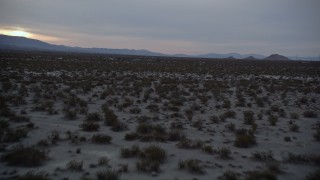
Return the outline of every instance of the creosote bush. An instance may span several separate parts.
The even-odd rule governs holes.
[[[267,161],[274,160],[272,151],[256,151],[252,153],[252,159],[260,161]]]
[[[84,122],[79,126],[81,127],[83,131],[90,131],[88,132],[94,131],[98,131],[100,129],[100,125],[97,123],[86,121]]]
[[[112,137],[108,135],[104,134],[96,134],[92,136],[91,141],[95,143],[102,144],[109,144],[112,139]]]
[[[308,111],[305,111],[303,112],[303,116],[307,118],[316,118],[317,116],[317,114],[315,112],[307,110]]]
[[[229,159],[230,157],[231,152],[230,149],[229,149],[225,147],[221,147],[223,148],[218,148],[218,149],[214,151],[217,153],[218,153],[221,159]]]
[[[176,144],[179,148],[193,149],[197,149],[202,147],[204,143],[203,141],[199,140],[193,140],[185,138],[181,140]]]
[[[319,180],[320,178],[320,170],[319,169],[315,171],[310,173],[306,176],[306,180]]]
[[[121,148],[121,154],[120,152],[121,157],[125,158],[136,157],[140,156],[140,155],[142,152],[139,146],[135,145],[134,145],[130,148]]]
[[[254,123],[254,115],[253,111],[245,111],[243,112],[244,118],[244,124],[250,125]]]
[[[20,166],[31,167],[38,166],[44,163],[48,158],[47,154],[49,154],[44,150],[40,149],[34,146],[29,146],[17,145],[11,149],[6,153],[1,156],[1,159],[6,162],[8,163],[8,165],[16,166]]]
[[[239,180],[241,175],[241,174],[228,170],[226,171],[220,176],[219,177],[218,179],[221,180]]]
[[[25,174],[17,177],[17,180],[50,180],[49,176],[48,178],[48,173],[42,171],[40,172],[29,171],[31,172],[28,172]]]
[[[275,126],[278,121],[278,116],[272,115],[271,114],[268,118],[268,120],[271,126]]]
[[[96,175],[97,180],[116,180],[120,179],[120,175],[122,175],[116,170],[109,169],[105,170],[102,170],[97,172]]]
[[[277,179],[276,175],[272,172],[268,171],[248,171],[250,172],[246,172],[245,179],[246,180],[261,180],[259,179],[268,180],[277,180]]]
[[[80,161],[72,160],[66,164],[66,168],[70,170],[77,171],[82,171],[83,169],[82,170],[83,166],[83,161]]]
[[[204,173],[203,166],[202,164],[201,166],[201,161],[197,159],[186,159],[188,160],[181,161],[179,162],[178,167],[180,169],[186,169],[191,172],[194,173],[198,174],[202,174]]]
[[[166,157],[166,153],[164,149],[157,145],[150,145],[142,150],[140,154],[140,160],[136,165],[137,169],[141,171],[152,172],[152,171],[159,172],[160,170],[160,165],[163,164]]]
[[[110,160],[106,157],[101,157],[100,159],[99,157],[98,164],[99,165],[108,165],[109,161]]]
[[[209,154],[213,154],[214,152],[214,150],[212,146],[210,145],[206,145],[202,146],[202,151],[205,152]]]
[[[256,144],[255,136],[254,136],[253,132],[249,131],[246,129],[239,129],[241,130],[237,130],[236,135],[235,142],[234,140],[234,145],[237,147],[246,148]]]
[[[97,121],[101,121],[102,119],[99,113],[95,112],[96,113],[91,113],[87,114],[86,121],[97,122]]]
[[[151,145],[149,146],[144,149],[142,154],[141,155],[143,158],[151,161],[155,161],[161,163],[163,163],[166,157],[166,153],[164,149],[157,145]]]

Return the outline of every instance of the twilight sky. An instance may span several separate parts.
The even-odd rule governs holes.
[[[190,54],[213,53],[254,53],[266,55],[277,53],[289,56],[320,56],[320,0],[0,0],[0,34],[16,30],[29,32],[30,38],[39,39],[50,43],[86,47],[125,48],[134,49],[146,49],[163,53],[173,54],[180,53]]]

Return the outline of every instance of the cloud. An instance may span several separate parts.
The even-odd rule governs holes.
[[[309,54],[318,55],[320,51],[320,21],[318,21],[320,4],[319,0],[310,0],[306,1],[296,0],[203,0],[196,1],[192,0],[120,0],[94,0],[90,1],[84,0],[58,0],[54,1],[44,0],[39,1],[35,0],[12,0],[8,1],[0,0],[0,26],[19,26],[41,34],[63,39],[59,42],[75,42],[74,45],[83,46],[93,45],[113,48],[117,47],[128,48],[140,48],[154,50],[160,50],[165,53],[172,52],[180,53],[213,52],[236,52],[245,53],[257,49],[276,49],[281,53],[290,55],[300,50],[299,54],[304,55]],[[296,47],[294,51],[283,47]],[[77,40],[72,39],[77,33]],[[302,44],[309,44],[307,49]],[[151,44],[158,44],[157,46]]]

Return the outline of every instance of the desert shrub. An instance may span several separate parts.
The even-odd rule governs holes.
[[[128,164],[120,164],[120,169],[117,171],[122,173],[123,172],[128,172],[129,171]]]
[[[256,100],[256,103],[258,107],[264,107],[264,98],[260,97],[258,97],[254,100]]]
[[[268,171],[251,171],[247,172],[245,176],[245,180],[275,180],[277,179],[276,174],[275,176],[272,172]]]
[[[117,122],[112,125],[111,130],[117,132],[127,130],[128,128],[126,124],[122,122],[117,121]]]
[[[18,145],[14,147],[6,153],[1,156],[1,159],[6,162],[8,163],[8,165],[18,166],[22,166],[29,167],[38,166],[48,159],[47,152],[43,150],[39,149],[34,146],[28,146]]]
[[[224,117],[229,118],[235,118],[236,114],[235,111],[228,110],[230,111],[227,111],[223,113]]]
[[[255,144],[256,144],[255,137],[253,133],[245,129],[239,129],[241,130],[237,130],[236,135],[235,142],[234,140],[234,145],[237,147],[246,148],[251,146]]]
[[[126,158],[135,157],[140,155],[142,151],[141,151],[139,146],[135,145],[134,145],[130,148],[121,148],[121,151],[120,156],[124,158]]]
[[[99,165],[108,165],[109,161],[110,160],[106,157],[101,157],[100,159],[99,157],[98,164]]]
[[[210,117],[211,122],[212,122],[216,124],[220,122],[220,120],[218,116],[213,115],[213,116]]]
[[[243,112],[244,118],[244,124],[250,125],[254,123],[254,115],[253,111],[245,111]]]
[[[84,122],[79,126],[81,127],[83,131],[90,131],[88,132],[93,131],[98,131],[100,129],[100,125],[97,123],[95,123],[86,121]]]
[[[128,141],[139,139],[139,137],[140,137],[138,133],[132,132],[133,133],[129,133],[125,134],[125,140],[129,140]]]
[[[272,151],[256,151],[251,154],[252,158],[252,159],[260,161],[269,161],[274,159],[273,156],[273,155]]]
[[[1,131],[7,129],[9,126],[9,122],[5,120],[1,119],[0,122],[0,129]]]
[[[308,111],[305,111],[303,112],[303,116],[307,118],[316,118],[317,116],[317,114],[315,112],[307,110]]]
[[[272,115],[271,114],[268,118],[268,120],[271,126],[275,126],[278,121],[278,116]]]
[[[205,152],[209,154],[213,154],[214,152],[214,150],[212,146],[210,145],[206,145],[202,146],[202,151]]]
[[[166,153],[164,149],[157,145],[151,145],[143,149],[140,154],[140,160],[136,165],[137,169],[141,171],[152,172],[152,171],[159,172],[160,168],[160,166],[164,161],[166,157]]]
[[[281,172],[280,167],[280,163],[278,161],[274,160],[269,160],[271,161],[266,161],[265,164],[267,170],[274,173],[279,173]]]
[[[293,124],[289,125],[289,127],[290,131],[294,132],[298,132],[299,130],[299,126],[296,124]]]
[[[44,147],[48,147],[50,144],[47,139],[42,139],[44,140],[39,140],[37,144],[39,146]]]
[[[280,108],[278,112],[278,115],[281,117],[286,117],[287,114],[285,110]]]
[[[221,180],[236,180],[240,179],[240,174],[234,172],[229,170],[225,171],[219,178]]]
[[[48,173],[42,171],[40,172],[29,171],[31,172],[28,172],[25,174],[17,177],[17,180],[50,180],[49,176],[48,178]]]
[[[147,106],[146,109],[149,109],[150,112],[159,112],[159,106],[155,104],[151,104]]]
[[[172,130],[168,132],[168,140],[171,141],[178,141],[183,139],[186,138],[183,132],[179,130]]]
[[[170,128],[173,129],[183,129],[183,124],[180,122],[171,122],[170,124]]]
[[[231,106],[231,102],[228,100],[224,100],[222,106],[222,108],[230,108]]]
[[[290,116],[292,119],[299,119],[299,114],[297,113],[291,113]]]
[[[35,124],[32,122],[30,122],[26,124],[25,127],[30,128],[30,129],[35,128]]]
[[[158,162],[163,163],[163,161],[164,161],[166,157],[166,153],[164,149],[157,145],[151,145],[147,147],[144,150],[142,155],[143,157],[144,158],[149,160]]]
[[[109,144],[112,139],[112,137],[108,135],[104,134],[96,134],[92,136],[91,141],[95,143],[102,144]]]
[[[74,132],[68,131],[65,133],[68,140],[71,140],[69,141],[73,144],[79,144],[81,142],[85,142],[87,140],[86,137],[82,136],[79,135],[78,132]]]
[[[66,164],[66,168],[70,170],[77,171],[82,171],[83,169],[82,170],[83,166],[83,161],[80,161],[72,160],[70,161]]]
[[[86,121],[97,122],[97,121],[101,121],[102,119],[99,113],[97,112],[93,112],[95,113],[91,113],[87,114]]]
[[[12,116],[8,119],[11,121],[19,123],[20,122],[29,122],[30,120],[30,118],[26,116],[21,116],[15,115],[13,116]]]
[[[229,124],[225,125],[225,129],[226,128],[230,131],[232,132],[235,131],[235,124],[231,122]]]
[[[17,142],[21,140],[19,139],[26,138],[28,134],[28,131],[24,128],[17,128],[15,129],[7,128],[4,132],[2,140],[4,142]]]
[[[77,118],[77,111],[75,110],[66,109],[65,111],[64,109],[64,114],[66,119],[73,120]]]
[[[165,127],[164,127],[160,125],[153,125],[146,123],[141,123],[137,126],[136,131],[137,134],[138,132],[141,141],[162,141],[162,142],[167,140],[167,133]]]
[[[320,130],[316,130],[316,133],[313,134],[313,136],[316,141],[320,141]]]
[[[308,174],[305,179],[308,180],[319,180],[320,178],[320,170],[319,169],[315,171]]]
[[[192,125],[194,127],[198,129],[198,130],[202,130],[203,125],[203,121],[201,120],[196,120],[198,121],[194,121]]]
[[[137,170],[147,172],[159,172],[160,170],[160,163],[156,161],[152,161],[143,159],[142,160],[136,163]]]
[[[221,159],[229,159],[230,158],[230,154],[231,152],[228,148],[224,147],[220,148],[218,148],[218,149],[214,151],[217,153],[218,153]]]
[[[109,126],[113,126],[114,124],[118,123],[118,119],[117,115],[113,112],[114,111],[107,108],[104,108],[103,111],[104,111],[105,121],[104,120],[105,125]]]
[[[120,175],[121,175],[118,171],[110,169],[106,169],[108,170],[102,170],[97,172],[96,175],[97,180],[116,180],[120,179]]]
[[[144,123],[140,123],[137,128],[136,131],[137,133],[142,134],[147,134],[152,132],[153,126],[150,124]]]
[[[55,130],[51,132],[48,136],[48,141],[52,144],[56,144],[58,140],[59,142],[60,139],[59,132]]]
[[[203,145],[204,144],[203,141],[199,140],[193,140],[185,138],[181,140],[177,143],[177,146],[180,148],[194,149],[201,148]]]
[[[130,111],[131,114],[137,114],[141,113],[141,109],[137,107],[133,107],[135,108],[131,108]]]
[[[201,161],[197,159],[187,159],[189,160],[181,161],[180,161],[178,165],[179,169],[186,169],[191,172],[193,173],[202,174],[204,173],[203,166],[201,165]]]
[[[284,140],[287,142],[290,142],[291,141],[291,137],[286,136],[285,138],[284,136]]]
[[[294,163],[298,164],[299,163],[312,163],[318,165],[320,165],[320,155],[314,154],[305,155],[301,154],[297,154],[289,153],[287,157],[285,159],[286,162],[290,163]]]

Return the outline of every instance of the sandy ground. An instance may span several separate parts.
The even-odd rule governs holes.
[[[30,171],[38,172],[45,171],[50,179],[66,179],[75,180],[85,177],[95,179],[97,171],[107,169],[121,170],[121,165],[128,164],[128,172],[122,172],[119,179],[134,179],[138,180],[149,179],[217,179],[229,170],[240,174],[238,179],[244,179],[247,171],[261,171],[266,170],[266,162],[252,159],[252,152],[272,151],[274,161],[278,162],[280,173],[274,173],[278,179],[304,179],[306,175],[319,169],[319,164],[309,163],[294,163],[286,162],[289,153],[305,155],[319,155],[320,145],[313,136],[316,132],[313,127],[320,122],[319,115],[320,94],[312,92],[306,94],[296,91],[287,94],[285,99],[287,104],[281,99],[281,92],[269,93],[264,89],[260,96],[268,96],[268,102],[262,107],[258,107],[251,97],[245,94],[246,102],[251,104],[250,106],[240,107],[236,105],[237,100],[236,93],[238,86],[231,86],[221,93],[226,98],[231,102],[230,108],[217,108],[216,105],[222,103],[213,97],[209,99],[207,103],[202,104],[194,92],[190,92],[180,109],[181,117],[168,117],[174,112],[161,109],[155,113],[150,112],[146,107],[150,104],[156,104],[162,107],[167,98],[161,102],[152,102],[152,98],[159,97],[155,92],[151,93],[150,98],[147,102],[136,103],[141,97],[126,95],[110,95],[100,100],[99,95],[108,88],[108,83],[103,86],[96,86],[87,93],[76,92],[76,96],[88,102],[88,113],[98,112],[104,120],[104,114],[101,107],[105,102],[116,97],[123,103],[124,96],[130,98],[134,101],[133,106],[120,110],[114,106],[110,106],[117,116],[119,121],[125,123],[128,127],[126,131],[115,132],[103,124],[103,120],[99,121],[100,129],[96,132],[85,132],[79,126],[86,118],[86,114],[79,114],[75,120],[68,120],[63,113],[64,104],[62,99],[57,99],[54,103],[54,108],[58,114],[50,115],[45,111],[32,111],[34,105],[33,100],[36,95],[32,90],[25,96],[26,104],[16,106],[9,103],[10,109],[19,115],[22,110],[26,111],[26,115],[36,127],[30,130],[27,137],[13,143],[1,143],[6,147],[0,154],[3,155],[17,144],[35,145],[41,140],[46,139],[52,131],[58,131],[60,138],[55,145],[50,145],[47,149],[49,159],[40,166],[34,167],[8,166],[4,161],[0,161],[0,179],[5,179],[22,175]],[[138,139],[131,141],[125,140],[125,133],[135,132],[139,123],[137,118],[142,116],[158,117],[158,120],[150,120],[149,124],[159,124],[169,130],[172,122],[180,122],[184,125],[182,131],[188,139],[203,141],[205,145],[211,145],[215,150],[224,147],[230,150],[230,158],[226,159],[221,158],[217,153],[209,154],[198,148],[193,149],[179,148],[177,142],[169,141],[161,142],[157,141],[145,142]],[[138,157],[122,158],[120,152],[123,147],[128,148],[135,144],[143,148],[152,144],[160,145],[166,152],[166,157],[158,172],[144,172],[137,170],[136,163],[140,161]],[[257,128],[254,133],[256,140],[256,144],[247,148],[242,148],[234,146],[235,133],[228,130],[225,126],[230,123],[234,123],[236,129],[244,128],[251,129],[251,125],[244,124],[243,112],[249,110],[253,112]],[[179,169],[179,161],[189,159],[199,159],[205,173],[199,174],[183,169]],[[271,112],[279,117],[278,122],[272,127],[268,121],[268,112],[272,105],[279,105],[286,113],[285,117],[279,116],[277,112]],[[97,144],[90,141],[92,135],[97,133],[106,134],[112,137],[111,144]],[[218,116],[227,111],[234,111],[236,116],[214,124],[209,118],[214,115]],[[70,142],[66,135],[66,131],[75,132],[80,136],[87,137],[86,141],[75,144]],[[66,164],[72,160],[83,161],[83,171],[74,171],[67,169]],[[203,111],[194,111],[192,120],[188,120],[185,115],[184,110],[189,108],[195,103],[200,104]],[[310,110],[318,114],[318,117],[310,118],[304,117],[303,114],[306,110]],[[100,157],[107,157],[109,161],[108,165],[96,165]],[[308,104],[297,105],[295,102],[302,97],[308,97]],[[155,77],[151,87],[155,89],[155,85],[162,81],[159,72]],[[290,132],[290,124],[292,120],[299,128],[298,132]],[[3,97],[19,93],[18,89],[2,93]],[[131,107],[137,107],[141,109],[141,113],[135,114],[129,113]],[[202,89],[205,80],[201,75],[196,88]],[[251,80],[257,77],[242,76],[235,81],[245,80]],[[10,127],[17,127],[26,125],[26,123],[18,123],[10,122]],[[62,91],[70,86],[66,84],[60,84],[57,91]],[[192,125],[198,120],[202,121],[201,129]],[[299,114],[299,119],[293,119],[289,116],[293,113]],[[260,119],[256,117],[262,110],[264,116]],[[42,85],[38,83],[26,85],[30,90],[33,85]],[[292,141],[286,142],[284,137],[290,137]],[[180,85],[181,89],[189,91],[184,85]],[[319,79],[312,78],[319,86]],[[263,78],[273,78],[270,74]],[[193,96],[197,100],[187,100]],[[116,76],[121,79],[129,76]],[[126,87],[122,81],[119,86]],[[20,87],[22,83],[14,81]],[[81,149],[81,153],[76,153],[77,149]],[[206,95],[214,96],[209,91]],[[149,86],[142,90],[147,92]],[[311,77],[303,77],[304,81]],[[53,74],[59,76],[59,72]],[[92,96],[98,93],[98,97]],[[179,79],[177,76],[172,79]],[[4,116],[2,120],[7,120]],[[277,84],[276,77],[274,80]]]

